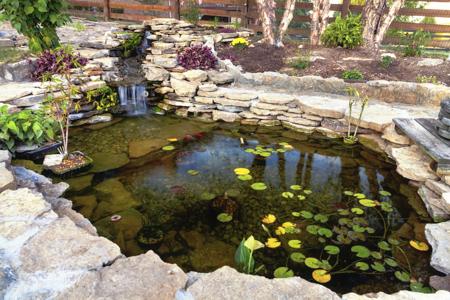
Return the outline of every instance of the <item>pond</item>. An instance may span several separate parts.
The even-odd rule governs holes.
[[[74,129],[70,149],[83,151],[95,159],[94,168],[67,180],[72,188],[68,196],[74,203],[74,208],[92,221],[99,233],[118,244],[126,255],[130,256],[154,250],[164,261],[177,264],[186,271],[210,272],[225,265],[235,266],[235,252],[242,240],[252,236],[266,246],[253,252],[257,274],[272,278],[295,275],[314,282],[312,275],[315,270],[315,279],[339,293],[354,291],[359,293],[383,291],[388,293],[410,288],[410,280],[420,282],[412,287],[421,289],[433,272],[429,266],[430,253],[417,242],[424,241],[424,225],[429,219],[414,189],[395,170],[395,166],[384,156],[358,146],[347,146],[340,141],[318,136],[308,136],[278,128],[242,126],[223,123],[209,124],[167,116],[142,116],[142,117],[118,119],[115,124],[103,124]]]

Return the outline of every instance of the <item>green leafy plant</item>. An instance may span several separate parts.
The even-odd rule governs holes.
[[[258,272],[264,267],[262,266],[255,269],[255,261],[253,256],[253,252],[259,249],[264,247],[264,244],[257,240],[256,241],[252,235],[247,239],[243,239],[240,244],[235,253],[235,260],[236,268],[241,272],[249,274],[253,274]]]
[[[347,118],[348,128],[347,135],[344,139],[345,144],[354,144],[358,141],[357,134],[358,129],[361,123],[361,120],[369,99],[368,96],[361,96],[360,92],[356,88],[349,87],[346,91],[349,97],[349,101],[348,103],[349,109],[349,113]],[[356,124],[356,126],[352,135],[352,116],[353,108],[355,104],[360,104],[360,109],[358,118]]]
[[[426,44],[432,39],[432,36],[430,32],[427,32],[422,30],[418,30],[412,33],[405,33],[402,39],[402,44],[406,45],[403,49],[403,55],[407,57],[421,56]]]
[[[363,41],[362,36],[361,15],[350,15],[345,18],[341,18],[340,16],[336,17],[336,20],[328,26],[322,35],[321,40],[324,45],[328,47],[341,47],[349,49],[355,48],[361,45]]]
[[[71,23],[71,27],[73,27],[76,31],[81,32],[86,31],[87,28],[86,25],[78,21]]]
[[[32,52],[40,52],[46,49],[51,49],[59,46],[59,39],[57,35],[56,28],[66,24],[71,20],[66,13],[68,6],[66,1],[42,0],[33,1],[31,0],[0,0],[1,20],[5,20],[10,21],[13,27],[20,33],[29,38],[29,47]]]
[[[196,0],[188,0],[186,3],[186,7],[181,15],[185,20],[195,25],[197,24],[201,17],[200,9],[199,5]]]
[[[30,110],[26,109],[19,112],[11,113],[13,114],[8,113],[8,106],[4,105],[0,107],[0,147],[6,149],[13,151],[20,142],[27,145],[41,145],[46,142],[54,140],[55,134],[55,123],[53,119],[49,118],[43,110]]]
[[[117,106],[118,102],[118,95],[110,86],[107,86],[86,92],[86,98],[88,102],[94,105],[96,110],[101,110],[108,111],[112,109]]]
[[[290,63],[290,66],[296,69],[303,70],[309,68],[311,64],[310,57],[310,55],[308,54],[306,55],[301,55],[294,60]]]
[[[421,83],[429,83],[437,85],[443,85],[443,83],[439,81],[437,77],[435,76],[418,75],[416,78],[416,82]]]
[[[134,50],[141,44],[143,36],[139,33],[132,33],[131,37],[127,39],[123,42],[121,46],[123,50],[123,57],[127,58],[131,56]]]
[[[364,78],[363,74],[359,70],[355,69],[351,70],[347,70],[342,73],[342,78],[348,80],[363,80]]]
[[[393,63],[395,61],[393,57],[389,56],[383,56],[380,62],[381,67],[386,68],[384,69],[388,69]]]

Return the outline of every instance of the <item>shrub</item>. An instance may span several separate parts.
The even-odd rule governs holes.
[[[404,56],[408,57],[421,56],[426,44],[432,39],[432,37],[430,33],[422,30],[419,30],[412,33],[406,33],[403,38],[403,39],[402,43],[406,46],[403,48],[403,52]]]
[[[48,77],[55,74],[61,74],[65,72],[66,68],[72,68],[86,65],[87,59],[83,57],[79,54],[74,54],[70,47],[63,47],[55,50],[46,50],[40,55],[35,63],[35,67],[31,74],[32,79],[37,80],[48,80]]]
[[[321,40],[325,46],[330,47],[341,47],[349,49],[355,48],[361,45],[363,41],[362,36],[361,15],[350,15],[346,18],[336,17],[336,20],[328,26],[322,35]]]
[[[45,142],[53,140],[55,133],[55,124],[54,120],[50,118],[41,110],[22,110],[22,111],[10,114],[8,112],[8,106],[4,105],[0,107],[0,148],[4,148],[13,151],[18,143],[24,143],[28,145],[41,145]]]
[[[44,0],[31,1],[29,0],[0,0],[1,19],[10,21],[13,27],[20,33],[29,38],[29,47],[32,52],[41,52],[46,49],[53,49],[59,46],[59,39],[56,32],[56,28],[69,22],[71,20],[66,13],[68,6],[66,1]]]
[[[360,80],[364,79],[364,77],[362,73],[358,70],[356,69],[352,69],[354,70],[347,70],[342,73],[342,77],[343,79],[352,80]]]
[[[394,61],[394,58],[390,56],[383,56],[380,62],[380,65],[384,68],[386,69],[390,67]]]
[[[201,17],[200,10],[199,6],[196,0],[188,0],[186,4],[186,8],[182,14],[182,17],[187,21],[195,25],[197,24]]]
[[[290,66],[296,69],[298,69],[303,70],[308,68],[311,64],[309,55],[305,56],[300,56],[290,63]]]
[[[249,41],[244,38],[240,37],[237,37],[231,41],[230,45],[235,48],[242,49],[246,48],[250,45]]]
[[[180,65],[186,69],[197,69],[206,70],[211,69],[216,67],[218,61],[216,57],[208,46],[200,45],[196,45],[184,49],[181,53],[178,54],[177,60]]]

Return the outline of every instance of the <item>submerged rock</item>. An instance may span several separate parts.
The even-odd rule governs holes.
[[[128,156],[124,153],[119,153],[117,154],[111,153],[98,152],[90,156],[93,160],[93,167],[88,172],[95,173],[99,173],[107,171],[116,169],[124,166],[128,164],[129,160]]]
[[[70,178],[65,181],[69,184],[69,191],[79,192],[91,186],[94,175],[92,174],[88,174],[88,175]]]
[[[122,232],[125,240],[129,240],[134,239],[139,231],[144,225],[144,217],[140,212],[135,209],[131,208],[123,211],[114,212],[122,218],[116,222],[112,222],[110,216],[104,218],[94,223],[95,227],[101,232],[108,232],[112,237],[117,236],[118,232]]]
[[[138,140],[134,140],[130,142],[129,143],[129,150],[128,150],[130,159],[131,158],[138,158],[150,153],[156,151],[160,149],[167,144],[167,141],[163,139],[155,138],[154,139]]]

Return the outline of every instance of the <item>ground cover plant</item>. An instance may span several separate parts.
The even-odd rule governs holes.
[[[216,57],[208,46],[200,45],[196,45],[194,46],[188,47],[178,54],[177,59],[179,64],[186,69],[197,69],[206,70],[215,68],[218,62]]]

